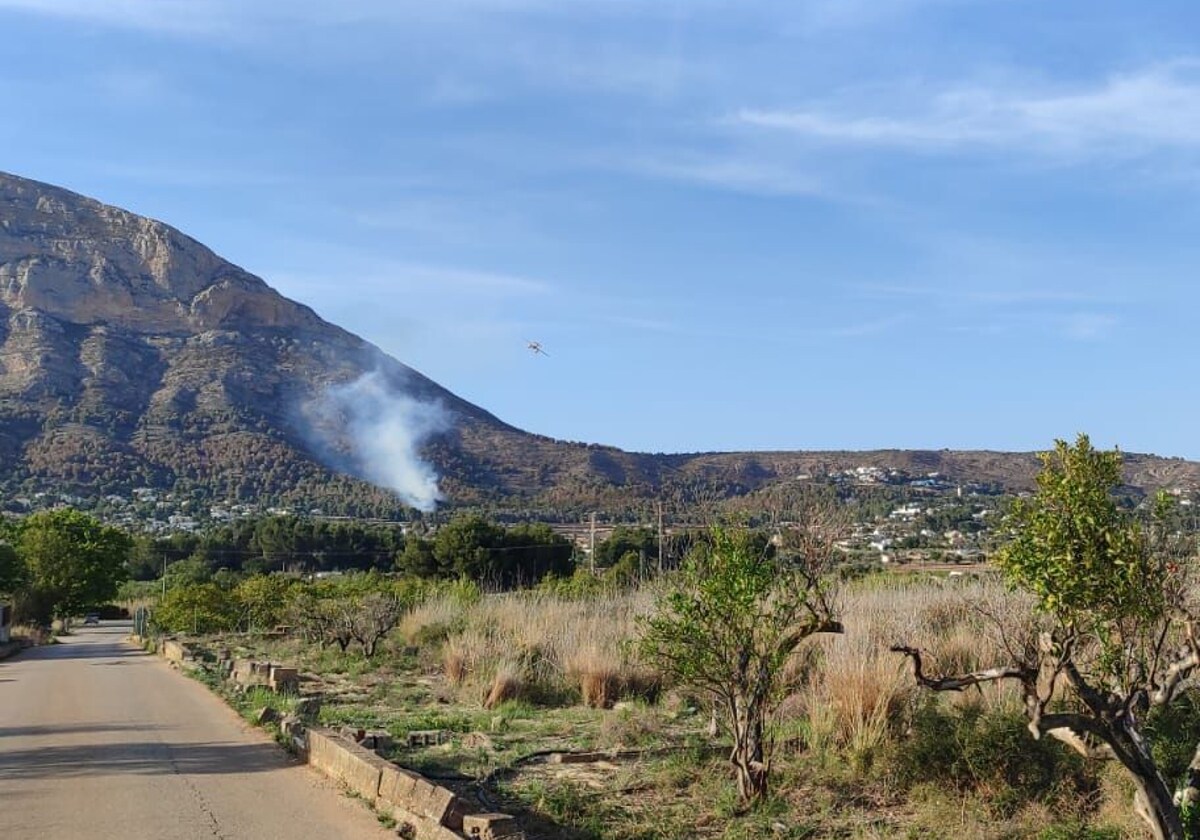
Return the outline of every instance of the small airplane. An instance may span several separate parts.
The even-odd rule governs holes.
[[[528,349],[536,355],[539,354],[544,355],[548,357],[549,355],[542,347],[541,343],[537,341],[528,341],[527,344]]]

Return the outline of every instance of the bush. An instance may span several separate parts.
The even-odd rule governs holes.
[[[184,586],[168,591],[152,614],[152,622],[160,630],[173,633],[195,633],[200,634],[230,631],[236,629],[239,621],[239,606],[233,593],[211,583]]]
[[[1097,790],[1099,781],[1089,771],[1083,759],[1052,738],[1033,740],[1021,713],[973,705],[946,707],[931,701],[915,712],[909,736],[897,744],[893,760],[899,781],[906,786],[930,783],[985,795],[1001,815],[1010,816],[1028,802],[1058,803]]]

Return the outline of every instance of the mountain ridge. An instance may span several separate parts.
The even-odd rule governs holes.
[[[270,287],[266,281],[223,259],[201,243],[168,225],[57,187],[0,171],[0,491],[62,485],[77,493],[143,486],[171,489],[203,499],[265,499],[373,514],[404,507],[393,494],[378,488],[377,460],[393,457],[354,431],[362,413],[407,411],[426,428],[410,441],[412,468],[426,461],[436,469],[446,502],[504,507],[620,507],[655,499],[744,495],[809,472],[830,472],[868,465],[917,473],[940,472],[950,480],[995,482],[1011,489],[1028,489],[1037,466],[1034,454],[960,451],[633,453],[602,445],[559,441],[517,429]],[[1125,458],[1130,483],[1146,489],[1200,484],[1200,464],[1133,453]],[[372,376],[375,390],[351,390],[342,401],[329,404],[329,396],[360,386]],[[392,425],[390,434],[404,438],[412,430]]]

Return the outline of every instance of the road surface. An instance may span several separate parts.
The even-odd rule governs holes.
[[[384,830],[363,804],[347,798],[316,773],[293,761],[261,732],[253,729],[201,684],[173,671],[162,661],[123,642],[129,624],[82,628],[61,644],[30,649],[0,663],[0,839],[7,840],[377,840],[396,836]]]

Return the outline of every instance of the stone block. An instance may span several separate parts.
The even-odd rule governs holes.
[[[308,733],[308,759],[310,764],[335,781],[345,784],[351,791],[369,802],[376,801],[383,770],[391,765],[371,752],[327,729],[310,729]]]
[[[411,811],[410,807],[413,801],[413,794],[417,781],[422,778],[416,774],[394,765],[390,764],[381,771],[381,776],[376,807],[382,810],[399,808],[405,811]]]
[[[268,685],[270,678],[270,663],[259,662],[252,660],[245,660],[239,659],[234,662],[232,670],[232,680],[241,686]]]
[[[163,642],[162,649],[162,654],[169,662],[180,663],[185,659],[186,651],[182,643],[175,640],[168,640]]]
[[[303,723],[300,718],[293,714],[290,714],[283,717],[279,723],[281,732],[288,737],[294,739],[303,735],[305,728]]]
[[[473,840],[513,840],[523,836],[512,816],[499,813],[464,815],[462,829],[464,834]]]
[[[269,667],[268,686],[277,693],[299,693],[299,675],[297,669],[274,665]]]
[[[393,744],[393,739],[389,732],[385,730],[370,730],[365,732],[363,737],[358,741],[365,747],[372,750],[378,754],[383,754],[392,748]]]
[[[294,709],[294,713],[299,717],[306,720],[315,719],[319,712],[322,704],[322,698],[317,696],[311,696],[299,699],[295,704]]]
[[[446,734],[441,730],[417,730],[408,732],[407,737],[407,746],[412,747],[436,746],[442,743]]]

